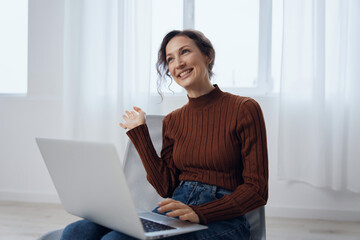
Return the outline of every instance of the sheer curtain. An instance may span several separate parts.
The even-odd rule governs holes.
[[[126,136],[123,129],[118,126],[119,121],[122,121],[122,115],[126,109],[130,109],[135,105],[147,110],[149,99],[149,92],[151,41],[151,1],[145,0],[126,0],[122,1],[112,0],[105,1],[99,0],[81,0],[77,1],[65,0],[64,55],[64,83],[63,88],[64,96],[64,127],[67,137],[74,139],[111,142],[115,143],[119,147],[120,154],[124,152]]]
[[[319,187],[325,187],[337,190],[346,189],[355,192],[360,192],[360,181],[358,174],[360,167],[360,80],[360,44],[360,0],[284,0],[284,24],[280,109],[279,146],[279,174],[281,178],[291,180],[303,181]]]

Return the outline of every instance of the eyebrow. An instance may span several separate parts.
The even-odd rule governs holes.
[[[185,45],[181,47],[177,50],[180,51],[185,48],[188,47],[190,47],[190,45]],[[170,53],[165,56],[167,57],[173,53]]]

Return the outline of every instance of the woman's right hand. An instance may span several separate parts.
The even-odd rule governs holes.
[[[137,107],[133,107],[136,112],[132,111],[126,111],[124,112],[128,115],[123,115],[123,117],[125,121],[125,123],[121,123],[119,124],[122,128],[131,130],[132,129],[138,126],[146,123],[146,114],[141,109]]]

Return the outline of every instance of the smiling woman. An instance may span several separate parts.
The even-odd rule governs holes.
[[[159,77],[158,80],[158,91],[161,95],[161,82],[166,80],[165,76],[172,78],[180,86],[187,90],[189,97],[195,97],[203,95],[213,89],[213,87],[209,81],[213,74],[212,70],[215,58],[215,51],[211,43],[201,32],[192,30],[186,30],[182,31],[173,31],[168,33],[164,38],[160,48],[158,56],[157,69]],[[164,76],[163,72],[167,73]]]
[[[166,34],[159,49],[157,68],[160,76],[172,78],[177,84],[187,91],[188,103],[164,117],[162,129],[162,149],[159,157],[155,149],[149,133],[144,110],[135,106],[133,111],[125,111],[124,121],[119,125],[124,129],[137,150],[147,174],[147,179],[161,197],[166,198],[152,212],[170,217],[177,217],[181,220],[208,225],[208,229],[198,231],[182,235],[179,239],[217,239],[221,238],[245,240],[250,238],[250,226],[245,214],[266,204],[268,196],[268,161],[265,124],[261,108],[255,100],[221,91],[219,86],[210,82],[215,55],[215,51],[211,43],[201,32],[194,30],[173,31]],[[85,220],[74,223],[65,228],[62,240],[71,239],[87,239],[87,234],[97,235],[99,239],[130,239],[126,235]]]

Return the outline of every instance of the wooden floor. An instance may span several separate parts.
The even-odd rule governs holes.
[[[57,204],[25,203],[0,201],[0,239],[9,240],[32,240],[36,239],[46,232],[64,227],[69,223],[76,221],[78,218],[66,213],[62,206]],[[360,222],[343,222],[316,220],[288,219],[278,218],[267,218],[266,222],[267,240],[336,240],[360,240]]]

